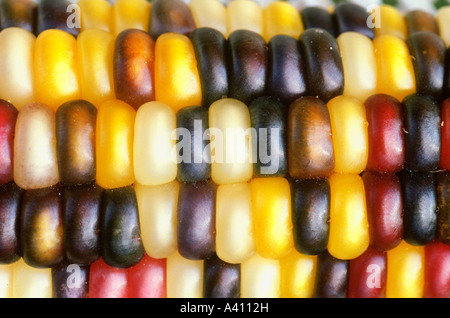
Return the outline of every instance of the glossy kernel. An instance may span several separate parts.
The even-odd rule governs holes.
[[[349,260],[341,260],[334,257],[327,251],[325,251],[317,256],[317,260],[314,290],[314,298],[344,298],[347,296],[349,275]]]
[[[342,94],[344,90],[344,79],[343,66],[338,44],[335,38],[329,33],[322,29],[315,28],[305,30],[301,35],[299,39],[299,44],[306,63],[306,69],[307,89],[309,94],[317,97],[326,102],[335,97]]]
[[[230,264],[223,261],[215,255],[204,261],[204,269],[203,294],[203,298],[238,298],[240,295],[240,264]]]
[[[437,231],[437,216],[436,212],[437,206],[436,180],[432,173],[424,172],[412,172],[405,170],[400,176],[400,180],[402,188],[402,195],[404,211],[403,219],[404,221],[404,232],[403,239],[408,243],[412,245],[426,245],[430,243],[435,239]]]
[[[198,105],[202,105],[202,92],[194,49],[192,43],[188,37],[182,34],[170,33],[165,33],[156,39],[155,52],[155,94],[156,100],[164,103],[170,106],[176,111],[187,106]]]
[[[402,106],[400,102],[394,98],[390,96],[382,94],[375,94],[366,100],[365,105],[368,127],[368,156],[367,169],[380,172],[392,173],[400,171],[404,167],[405,155],[404,124]]]
[[[167,184],[152,186],[146,186],[135,183],[135,190],[137,199],[142,242],[147,255],[153,258],[163,259],[168,257],[177,250],[177,212],[179,189],[180,186],[177,180]]]
[[[133,148],[134,130],[136,111],[129,105],[119,100],[110,100],[100,105],[97,112],[96,133],[96,180],[99,185],[104,188],[116,188],[131,185],[135,180],[133,168]]]
[[[80,93],[79,76],[77,68],[77,40],[71,35],[61,30],[51,29],[40,33],[36,40],[35,46],[34,65],[34,79],[36,87],[36,101],[46,104],[55,110],[62,104],[71,100],[80,98]]]
[[[23,258],[13,264],[12,275],[13,284],[12,289],[12,297],[15,298],[52,298],[52,274],[50,268],[36,268],[28,265]]]
[[[100,258],[90,266],[89,277],[89,298],[124,298],[128,297],[128,269],[114,267],[110,266],[101,258]]]
[[[257,253],[256,253],[241,264],[241,298],[279,298],[281,291],[280,285],[281,275],[280,261],[263,257]]]
[[[313,298],[317,256],[304,255],[294,250],[284,258],[280,260],[280,287],[281,285],[280,297],[285,298]]]
[[[33,103],[23,107],[19,113],[16,123],[14,145],[14,180],[18,186],[24,189],[30,189],[43,188],[54,185],[59,182],[59,175],[56,148],[55,123],[55,113],[51,108],[43,104]]]
[[[439,107],[436,99],[429,95],[417,94],[411,94],[404,99],[402,105],[402,109],[404,121],[405,137],[405,168],[415,171],[431,171],[437,168],[440,160],[441,142],[441,121]]]
[[[333,14],[335,22],[336,30],[337,34],[341,35],[342,33],[349,32],[356,32],[363,35],[368,38],[372,40],[375,36],[374,28],[371,28],[367,22],[369,19],[369,12],[367,12],[366,8],[360,5],[355,3],[345,2],[341,2],[334,7]]]
[[[450,245],[448,245],[438,241],[434,241],[425,247],[424,274],[424,298],[450,298]]]
[[[95,185],[88,184],[79,186],[67,186],[63,188],[63,198],[64,202],[63,209],[63,224],[65,253],[67,261],[74,264],[83,264],[88,265],[96,261],[100,256],[100,247],[101,241],[99,233],[100,227],[102,189]]]
[[[111,189],[105,189],[103,195],[101,209],[102,216],[100,223],[101,247],[101,258],[110,266],[121,268],[128,268],[138,264],[145,254],[145,252],[140,235],[140,227],[137,201],[134,187],[128,186],[126,187]]]
[[[143,104],[137,111],[134,126],[133,157],[132,165],[134,170],[134,174],[137,182],[144,185],[153,185],[164,184],[175,180],[177,173],[177,162],[178,158],[175,151],[176,141],[173,135],[176,128],[176,116],[174,110],[167,105],[156,101]]]
[[[264,257],[272,259],[279,259],[287,255],[294,247],[291,210],[291,198],[289,182],[286,179],[277,177],[271,178],[255,178],[250,181],[250,186],[251,190],[255,247],[258,254]]]
[[[390,35],[395,36],[402,40],[406,39],[407,35],[407,27],[405,21],[404,15],[395,7],[388,5],[383,4],[376,8],[378,9],[377,14],[372,13],[376,17],[372,22],[377,26],[375,29],[375,36]]]
[[[361,177],[364,183],[367,206],[367,214],[369,227],[370,245],[373,247],[382,251],[387,251],[397,246],[402,240],[404,231],[403,216],[403,207],[401,186],[398,176],[394,174],[386,174],[369,171],[365,171]]]
[[[239,183],[235,184],[220,185],[217,189],[216,214],[216,255],[226,262],[236,264],[241,263],[247,259],[254,253],[255,249],[252,209],[251,194],[249,183]]]
[[[21,246],[23,258],[28,265],[39,268],[52,267],[63,261],[64,257],[63,229],[62,210],[63,202],[60,193],[60,189],[57,187],[45,188],[24,191],[21,209],[21,224],[20,228],[21,236]]]
[[[332,174],[335,167],[335,159],[330,117],[326,104],[319,99],[312,97],[306,97],[295,100],[289,107],[287,130],[287,139],[288,167],[290,176],[296,179],[318,177],[326,177]]]
[[[215,29],[222,33],[223,37],[227,35],[227,13],[225,5],[221,1],[217,0],[193,0],[189,2],[189,6],[197,28],[207,27]]]
[[[167,298],[201,298],[203,295],[203,286],[204,260],[190,260],[183,257],[176,251],[167,258]]]
[[[156,40],[161,34],[172,32],[187,35],[193,31],[196,27],[195,21],[191,12],[189,5],[180,0],[154,0],[152,4],[149,22],[149,34]]]
[[[335,30],[333,18],[329,10],[321,6],[307,6],[301,9],[300,12],[303,24],[305,30],[314,28],[318,28],[328,32],[335,37]]]
[[[271,96],[279,98],[282,102],[288,105],[297,99],[308,94],[307,90],[306,75],[306,67],[304,58],[300,50],[297,39],[288,35],[281,34],[273,36],[268,42],[268,59],[267,94]]]
[[[217,184],[224,184],[245,182],[251,179],[253,175],[253,165],[251,147],[253,141],[249,132],[251,125],[250,114],[247,105],[235,99],[227,99],[219,100],[213,103],[209,110],[210,147],[211,159],[211,178]]]
[[[251,118],[251,123],[258,143],[253,145],[253,150],[257,156],[253,167],[254,175],[259,177],[264,176],[269,177],[284,176],[287,172],[286,130],[285,120],[287,116],[287,106],[275,98],[268,96],[264,96],[256,99],[249,104],[249,110]]]
[[[401,101],[408,95],[416,91],[416,85],[414,69],[412,63],[410,54],[406,43],[401,39],[393,35],[388,34],[377,36],[373,42],[377,68],[377,94],[381,93],[389,95]]]
[[[128,293],[128,297],[133,298],[166,298],[166,264],[167,262],[165,258],[161,259],[156,259],[152,258],[145,254],[140,262],[134,266],[128,269],[127,277]]]
[[[365,35],[353,31],[342,33],[337,39],[342,59],[345,81],[343,94],[347,96],[351,96],[356,98],[363,102],[372,95],[375,94],[377,85],[377,78],[376,63],[372,41]]]
[[[355,174],[334,174],[329,178],[330,188],[330,230],[328,246],[328,250],[331,255],[336,258],[345,260],[356,258],[362,254],[369,246],[369,234],[364,185],[360,176]]]
[[[34,57],[36,38],[32,33],[23,29],[15,27],[11,27],[0,31],[0,66],[4,75],[0,78],[0,98],[9,101],[19,110],[25,105],[34,101],[36,92],[35,87],[35,76],[34,71],[35,62]]]
[[[136,29],[146,31],[148,31],[148,26],[150,17],[151,7],[150,3],[144,0],[116,0],[112,6],[112,29],[113,35],[117,36],[121,32],[128,29]]]
[[[328,245],[330,226],[330,186],[327,179],[303,179],[291,181],[292,209],[292,217],[295,249],[299,252],[306,255],[318,255],[326,250]]]
[[[256,2],[248,0],[231,1],[226,7],[227,13],[227,26],[228,36],[233,32],[237,30],[249,30],[256,33],[262,35],[264,22],[263,15],[263,8]]]
[[[80,8],[80,13],[81,23],[80,27],[82,32],[89,29],[99,29],[108,32],[112,32],[112,18],[111,20],[112,12],[112,7],[111,3],[106,0],[80,0],[76,3]]]
[[[229,87],[229,97],[239,100],[248,105],[252,100],[265,94],[266,88],[266,80],[268,69],[268,55],[267,44],[261,35],[252,31],[243,29],[239,29],[230,34],[228,38],[228,65]]]
[[[416,32],[408,37],[406,42],[410,51],[416,79],[416,86],[417,92],[433,96],[438,99],[441,98],[444,82],[444,77],[446,53],[447,47],[443,39],[436,34],[425,32]]]
[[[202,106],[190,106],[182,109],[177,112],[176,117],[178,134],[177,137],[177,150],[180,157],[178,161],[178,166],[177,179],[181,182],[196,182],[209,179],[211,174],[211,166],[210,153],[206,150],[210,141],[204,139],[209,124],[207,108]]]
[[[276,1],[269,4],[263,9],[264,24],[263,25],[263,35],[267,43],[273,36],[280,34],[284,34],[296,38],[303,32],[303,25],[298,10],[291,4],[287,2]]]
[[[228,95],[229,91],[227,57],[226,49],[227,45],[226,39],[220,31],[207,27],[195,29],[190,35],[190,39],[192,42],[196,58],[202,94],[202,103],[205,108],[209,108],[212,103]],[[205,0],[208,2],[212,0]]]
[[[216,187],[211,181],[204,181],[193,183],[184,183],[180,184],[179,195],[177,206],[177,244],[180,255],[188,259],[195,260],[207,259],[215,253],[216,245],[215,241],[216,233],[216,219],[215,215],[216,205]]]
[[[351,97],[341,95],[333,99],[327,103],[331,126],[332,136],[335,158],[335,163],[334,172],[341,173],[360,173],[366,169],[368,158],[368,126],[364,104],[360,101]]]
[[[97,114],[97,109],[91,103],[81,100],[77,100],[63,104],[59,107],[56,113],[56,143],[60,181],[65,184],[84,184],[94,182],[96,173],[95,134]]]
[[[137,109],[143,104],[155,99],[154,84],[155,42],[145,31],[129,29],[120,33],[115,40],[114,61],[114,84],[116,97]]]
[[[113,62],[115,37],[110,33],[106,31],[97,29],[89,29],[81,32],[77,39],[78,68],[81,91],[81,98],[90,102],[97,107],[104,102],[115,98]]]
[[[424,277],[424,246],[414,246],[402,241],[397,247],[387,252],[387,271],[386,294],[386,298],[419,298],[423,297]]]

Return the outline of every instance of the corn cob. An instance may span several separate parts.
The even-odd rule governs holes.
[[[449,297],[449,176],[448,37],[445,33],[449,8],[440,9],[435,17],[420,10],[403,15],[393,7],[380,6],[380,28],[367,27],[368,12],[355,4],[338,4],[331,10],[300,8],[278,1],[264,8],[253,1],[235,1],[225,6],[215,1],[161,1],[119,0],[113,5],[101,0],[80,1],[81,28],[67,28],[67,2],[42,1],[38,3],[5,1],[1,11],[11,23],[0,34],[0,62],[5,73],[0,87],[0,144],[5,155],[0,157],[0,219],[1,296],[11,297]],[[220,133],[232,128],[257,133],[241,136],[238,143]],[[190,140],[182,155],[191,163],[179,162],[173,147]],[[78,272],[81,284],[71,287],[68,269]],[[370,268],[379,274],[379,280],[367,285]],[[228,154],[241,156],[225,163],[217,159]],[[209,138],[198,143],[197,129]],[[252,142],[267,139],[252,152]],[[224,143],[223,153],[219,152],[218,140]],[[261,158],[261,147],[270,157]],[[275,133],[264,136],[260,129]],[[181,135],[171,136],[175,128]]]

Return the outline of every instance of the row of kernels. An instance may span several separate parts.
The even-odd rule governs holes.
[[[148,31],[154,25],[150,25],[151,20],[162,20],[155,23],[155,27],[164,28],[175,26],[189,29],[189,25],[213,27],[226,35],[237,29],[249,29],[264,35],[267,40],[276,34],[285,34],[297,36],[305,29],[316,25],[320,15],[323,25],[335,15],[337,31],[330,21],[328,29],[338,34],[356,26],[362,31],[371,35],[391,34],[404,38],[413,32],[425,30],[442,34],[443,38],[448,38],[445,30],[448,8],[444,7],[436,12],[436,17],[427,10],[413,9],[403,14],[395,7],[383,4],[365,8],[361,5],[353,3],[341,3],[332,8],[314,7],[302,5],[298,7],[288,2],[274,1],[264,6],[254,1],[234,1],[224,4],[219,1],[192,0],[187,4],[181,1],[163,1],[152,4],[142,0],[119,0],[112,4],[105,0],[78,1],[80,23],[71,30],[66,25],[75,10],[67,0],[56,4],[44,0],[37,4],[31,1],[23,1],[17,2],[5,1],[2,8],[2,27],[19,26],[38,33],[50,27],[60,28],[77,33],[81,30],[97,28],[117,34],[126,29],[133,28]],[[169,11],[174,11],[178,20],[168,17]],[[354,22],[345,22],[347,16],[354,18]],[[152,15],[152,6],[157,12]],[[49,15],[50,10],[58,14]],[[369,22],[374,23],[373,27],[369,27]]]
[[[45,34],[34,41],[32,35],[25,31],[9,30],[1,33],[5,49],[1,51],[5,67],[9,70],[10,78],[6,78],[2,97],[10,101],[19,108],[26,103],[35,100],[57,107],[65,101],[79,97],[87,99],[96,105],[115,96],[136,107],[154,98],[177,108],[190,104],[200,104],[202,100],[200,86],[206,85],[202,79],[204,69],[197,71],[193,48],[183,37],[168,37],[161,46],[154,47],[159,41],[145,32],[129,31],[117,38],[105,31],[91,30],[81,32],[79,41],[61,33]],[[434,33],[415,33],[409,36],[406,43],[401,39],[390,34],[379,35],[373,41],[356,30],[340,33],[336,41],[317,34],[302,35],[307,65],[316,61],[320,70],[324,61],[333,58],[343,61],[335,61],[335,87],[328,87],[332,82],[321,80],[320,73],[311,69],[311,65],[306,67],[305,72],[310,74],[307,81],[310,95],[317,95],[326,100],[329,94],[343,93],[363,100],[375,92],[389,94],[400,100],[414,91],[433,95],[439,98],[448,81],[444,77],[446,46],[443,40]],[[241,94],[240,88],[232,86],[239,79],[258,84],[261,80],[257,74],[237,74],[230,86],[230,94],[239,99]],[[276,67],[266,72],[268,56],[261,56],[259,71],[268,73],[269,91],[271,75],[279,74]],[[176,69],[178,79],[186,88],[182,95],[176,90],[171,79]],[[321,47],[322,57],[309,58],[307,40],[315,41],[310,45],[313,51]],[[259,34],[251,43],[266,42],[274,50],[286,41],[258,40]],[[245,65],[246,46],[235,51],[241,54],[230,66],[239,66],[239,60]],[[260,94],[265,85],[256,87],[250,86],[252,94]],[[159,58],[172,52],[183,52],[171,58]],[[230,39],[230,45],[241,42],[237,35]],[[296,97],[305,92],[305,88],[297,87]],[[166,87],[174,94],[173,98],[161,87]],[[121,79],[127,80],[131,87],[127,89]],[[17,76],[21,76],[20,86],[15,85]],[[325,45],[331,47],[334,52],[323,50]],[[166,77],[157,70],[167,69]],[[89,71],[93,66],[97,72]],[[61,51],[69,53],[61,56]],[[320,88],[316,87],[321,84],[326,86]],[[338,82],[336,75],[342,77]],[[57,66],[58,72],[52,72]],[[329,65],[326,71],[332,71]],[[261,51],[254,48],[254,53]],[[48,96],[51,90],[53,97]],[[139,69],[139,75],[134,70]]]
[[[175,181],[165,185],[151,186],[138,185],[112,189],[102,189],[96,185],[70,186],[58,186],[24,191],[11,182],[0,187],[2,228],[0,256],[3,263],[11,263],[22,257],[33,267],[53,267],[64,259],[79,264],[90,264],[101,255],[110,266],[130,268],[140,260],[144,252],[155,258],[165,258],[177,250],[183,257],[194,260],[207,259],[215,253],[224,261],[231,263],[242,263],[255,252],[266,258],[281,259],[294,249],[304,254],[317,255],[327,250],[336,258],[347,260],[357,258],[370,246],[385,251],[395,248],[402,239],[412,245],[425,246],[436,239],[448,245],[448,195],[449,173],[414,173],[403,171],[399,176],[366,172],[361,177],[356,174],[334,174],[327,179],[306,179],[289,181],[284,178],[254,178],[247,183],[216,185],[210,181],[179,183]]]
[[[354,260],[346,261],[338,260],[326,252],[316,256],[308,256],[294,252],[279,261],[264,258],[257,254],[240,264],[228,264],[215,257],[205,261],[194,261],[183,258],[176,252],[165,259],[154,259],[146,255],[137,265],[128,269],[109,267],[101,258],[88,267],[67,264],[53,269],[41,269],[30,267],[22,259],[11,265],[0,265],[0,297],[17,298],[47,298],[52,297],[89,298],[199,298],[204,297],[241,298],[307,298],[314,297],[337,298],[421,298],[447,298],[449,290],[449,282],[447,270],[450,254],[449,246],[435,241],[425,247],[418,247],[402,242],[399,246],[388,252],[381,252],[375,249],[369,249],[362,255]]]
[[[385,95],[374,95],[364,104],[350,97],[338,96],[326,103],[312,97],[300,98],[287,107],[272,98],[258,98],[248,106],[238,100],[226,98],[214,102],[208,110],[201,106],[185,108],[177,113],[164,103],[154,101],[142,105],[138,110],[119,100],[108,100],[98,108],[86,101],[76,100],[64,104],[55,112],[44,104],[32,103],[18,111],[8,102],[1,103],[3,133],[1,137],[4,154],[2,158],[2,184],[14,179],[20,187],[27,189],[47,187],[60,182],[67,184],[91,183],[95,180],[105,189],[130,185],[136,182],[146,185],[165,184],[177,178],[181,181],[198,181],[210,178],[218,184],[245,182],[256,176],[290,176],[294,178],[327,177],[333,172],[358,174],[367,169],[382,172],[398,172],[404,167],[413,171],[433,171],[439,168],[445,169],[446,165],[448,119],[445,104],[443,108],[429,95],[411,94],[401,102]],[[264,116],[270,108],[274,117],[268,122]],[[201,117],[194,117],[193,112],[201,113]],[[390,126],[384,125],[385,121],[390,121]]]

